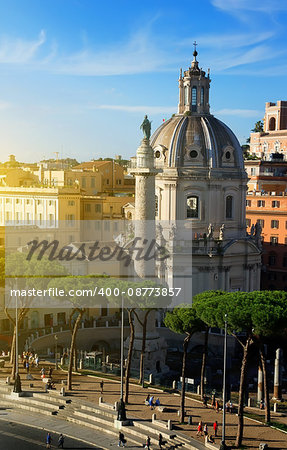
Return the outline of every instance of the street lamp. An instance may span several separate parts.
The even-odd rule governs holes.
[[[19,373],[18,362],[18,296],[16,293],[16,304],[15,313],[16,311],[15,318],[15,333],[16,331],[15,340],[15,381],[13,390],[16,394],[22,392],[21,385],[21,381]]]
[[[59,369],[58,368],[57,352],[57,345],[58,337],[55,333],[54,339],[55,337],[55,370]]]
[[[227,314],[225,314],[225,324],[224,345],[224,361],[223,382],[223,410],[222,431],[222,439],[220,447],[220,450],[226,450],[227,448],[225,442],[225,437],[226,417],[226,376],[227,356]]]
[[[121,353],[120,358],[121,378],[121,386],[120,399],[119,403],[118,410],[117,420],[121,421],[125,421],[126,419],[126,415],[125,404],[123,398],[123,388],[124,368],[124,299],[122,294],[121,313]]]

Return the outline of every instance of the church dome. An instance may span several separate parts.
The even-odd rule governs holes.
[[[151,145],[154,150],[155,164],[157,168],[180,167],[204,167],[210,169],[237,169],[244,171],[244,164],[241,147],[236,137],[228,126],[210,114],[209,95],[210,82],[209,71],[207,75],[198,65],[196,50],[190,67],[183,73],[180,69],[179,86],[179,96],[178,113],[173,115],[170,119],[166,121],[156,130],[151,139]]]
[[[241,147],[236,137],[229,127],[219,120],[210,114],[193,114],[189,115],[177,114],[166,121],[156,130],[151,139],[151,145],[154,150],[155,160],[156,167],[197,167],[220,168],[239,168],[244,170],[244,164]]]

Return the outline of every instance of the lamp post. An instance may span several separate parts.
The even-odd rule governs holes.
[[[227,448],[225,442],[225,437],[226,417],[226,376],[227,356],[227,314],[225,314],[225,324],[224,345],[224,360],[223,381],[223,410],[222,431],[222,439],[220,447],[220,450],[226,450]]]
[[[21,385],[21,381],[19,373],[18,360],[18,297],[16,293],[16,305],[15,312],[16,310],[15,319],[15,334],[16,332],[15,339],[15,381],[13,390],[16,394],[22,392]]]
[[[58,368],[58,364],[57,353],[57,345],[58,337],[55,333],[54,339],[55,337],[55,370],[59,369]]]
[[[123,389],[124,367],[124,299],[122,294],[121,313],[121,352],[120,357],[121,379],[121,386],[120,399],[119,403],[118,410],[117,420],[121,421],[121,422],[126,420],[126,413],[125,404],[123,398]]]
[[[121,353],[120,357],[121,359],[120,363],[121,373],[121,390],[120,397],[123,401],[123,388],[124,368],[124,324],[124,301],[123,296],[122,294],[121,313]]]

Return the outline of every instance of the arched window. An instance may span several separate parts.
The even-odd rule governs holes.
[[[201,100],[201,105],[205,104],[204,103],[204,87],[201,87],[201,98],[200,102]]]
[[[232,219],[233,217],[233,197],[230,195],[226,197],[226,218],[228,219]]]
[[[192,89],[192,111],[195,112],[197,111],[197,90],[196,86],[193,86]]]
[[[184,89],[184,104],[187,105],[188,105],[188,86],[185,86]]]
[[[271,131],[276,129],[276,121],[274,117],[271,117],[269,121],[269,130]]]
[[[278,140],[275,142],[274,149],[277,154],[280,150],[280,142]]]
[[[199,198],[196,196],[188,196],[186,200],[186,214],[187,218],[198,218],[199,216]]]

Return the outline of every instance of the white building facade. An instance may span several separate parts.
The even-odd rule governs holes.
[[[228,127],[209,113],[209,93],[210,77],[198,65],[196,49],[190,69],[180,73],[179,84],[179,101],[178,112],[160,126],[154,133],[151,139],[151,145],[154,151],[155,167],[160,170],[155,179],[156,209],[156,218],[164,223],[181,223],[185,229],[183,242],[181,237],[176,237],[177,231],[165,237],[171,256],[164,269],[164,278],[171,284],[177,273],[184,279],[184,296],[180,301],[189,301],[192,296],[202,291],[214,289],[252,291],[260,288],[261,242],[260,229],[256,229],[252,236],[246,234],[246,221],[245,214],[247,179],[240,145],[236,137]],[[163,278],[163,267],[160,274]]]

